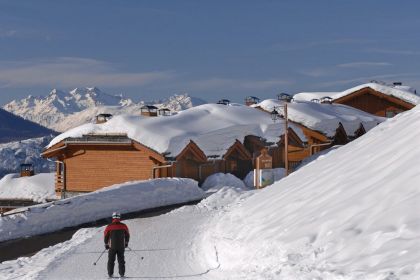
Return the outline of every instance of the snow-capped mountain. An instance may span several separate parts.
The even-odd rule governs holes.
[[[174,95],[166,99],[152,102],[141,101],[137,104],[132,100],[121,95],[111,95],[103,92],[94,86],[93,88],[77,88],[69,92],[53,89],[46,97],[39,97],[29,96],[21,100],[15,100],[3,106],[4,109],[14,114],[42,125],[58,131],[64,131],[79,125],[90,121],[99,113],[110,113],[115,115],[127,113],[130,114],[140,114],[140,107],[146,104],[153,105],[159,108],[167,108],[173,111],[180,111],[195,106],[207,103],[203,100],[191,97],[187,94]]]
[[[45,146],[52,140],[52,135],[43,137],[7,143],[0,144],[0,178],[9,173],[15,173],[19,172],[20,164],[25,163],[29,163],[33,164],[36,173],[45,172],[49,172],[54,169],[54,164],[45,159],[41,158],[40,155]]]
[[[24,119],[0,108],[0,143],[2,143],[20,140],[44,136],[52,134],[56,132],[49,129],[38,124]]]

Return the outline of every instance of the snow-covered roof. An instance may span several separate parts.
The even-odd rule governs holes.
[[[372,82],[364,84],[339,92],[305,92],[294,94],[293,98],[298,101],[310,101],[313,99],[319,99],[326,96],[336,99],[346,96],[361,89],[366,88],[370,88],[374,90],[382,93],[386,95],[392,96],[414,105],[420,104],[420,97],[413,88],[408,86],[396,85],[389,85],[381,83],[375,82]]]
[[[349,136],[353,136],[362,123],[367,132],[369,130],[384,120],[384,118],[378,117],[352,107],[340,104],[334,104],[320,103],[301,101],[303,102],[296,102],[288,103],[288,119],[292,121],[303,125],[313,130],[318,131],[329,137],[333,137],[340,123],[341,123]],[[278,110],[281,114],[283,111],[283,102],[275,99],[268,99],[251,106],[256,107],[260,107],[269,112],[279,105]]]
[[[54,183],[54,173],[41,173],[33,176],[19,177],[19,174],[9,174],[3,177],[0,181],[0,199],[26,199],[35,201],[40,202],[44,202],[48,199],[57,199],[55,192]]]
[[[205,104],[182,111],[176,115],[165,117],[147,117],[123,115],[117,116],[102,124],[88,123],[70,130],[56,137],[50,142],[49,147],[69,137],[81,137],[87,134],[104,134],[125,133],[130,138],[162,154],[173,157],[177,156],[192,139],[208,157],[222,157],[237,139],[242,142],[247,135],[253,135],[265,138],[269,142],[277,143],[284,132],[284,126],[279,122],[273,123],[271,116],[261,111],[242,105],[233,105],[229,106],[216,104]],[[307,140],[300,128],[292,124],[290,126],[298,135],[303,142]]]

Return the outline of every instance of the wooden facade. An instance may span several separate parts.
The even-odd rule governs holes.
[[[190,178],[195,180],[200,181],[200,172],[201,166],[207,163],[207,158],[203,151],[200,149],[194,141],[190,141],[188,145],[182,150],[180,154],[176,156],[175,161],[172,168],[172,172],[175,177],[179,177]]]
[[[334,100],[334,103],[343,104],[353,107],[377,116],[386,117],[392,117],[397,114],[404,111],[412,109],[415,105],[412,104],[393,96],[391,96],[375,90],[369,87],[365,87],[352,93]]]
[[[119,141],[112,141],[102,136],[102,141],[78,141],[64,140],[44,151],[42,157],[54,157],[57,159],[56,178],[56,191],[59,195],[65,192],[87,192],[94,191],[101,188],[115,184],[135,180],[141,180],[148,179],[152,177],[153,168],[165,164],[165,160],[163,156],[149,148],[127,138],[124,143],[120,136]]]
[[[252,156],[253,160],[253,165],[255,168],[255,160],[260,154],[263,149],[267,149],[269,154],[272,158],[272,162],[273,168],[285,168],[284,153],[284,134],[278,143],[267,143],[263,138],[252,135],[250,135],[244,138],[244,145],[249,152]],[[296,165],[295,163],[301,162],[305,158],[309,155],[309,151],[307,150],[307,146],[298,136],[292,128],[289,128],[288,133],[288,161],[290,166]]]

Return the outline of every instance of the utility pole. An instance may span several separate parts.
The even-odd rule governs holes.
[[[285,153],[284,151],[285,169],[285,175],[288,176],[289,172],[288,153],[288,115],[287,108],[287,104],[286,102],[283,104],[284,108],[284,115],[285,131],[284,138],[285,136],[284,143],[284,147]]]
[[[279,118],[280,118],[278,111],[277,111],[279,107],[283,107],[284,127],[284,153],[285,173],[286,177],[289,173],[288,151],[288,120],[287,101],[282,104],[284,105],[276,106],[271,113],[271,116],[274,122]]]

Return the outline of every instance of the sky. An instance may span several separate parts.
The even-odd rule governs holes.
[[[0,0],[0,105],[30,95],[46,95],[54,88],[68,90],[78,87],[97,87],[110,94],[122,94],[137,100],[154,100],[185,92],[210,102],[225,98],[240,103],[248,95],[264,98],[275,97],[279,92],[294,93],[305,91],[340,91],[371,80],[378,80],[391,83],[397,81],[419,88],[420,45],[420,1],[363,0],[271,1],[212,1],[190,0],[147,1],[137,0],[113,1],[80,0],[64,1],[8,1]]]

